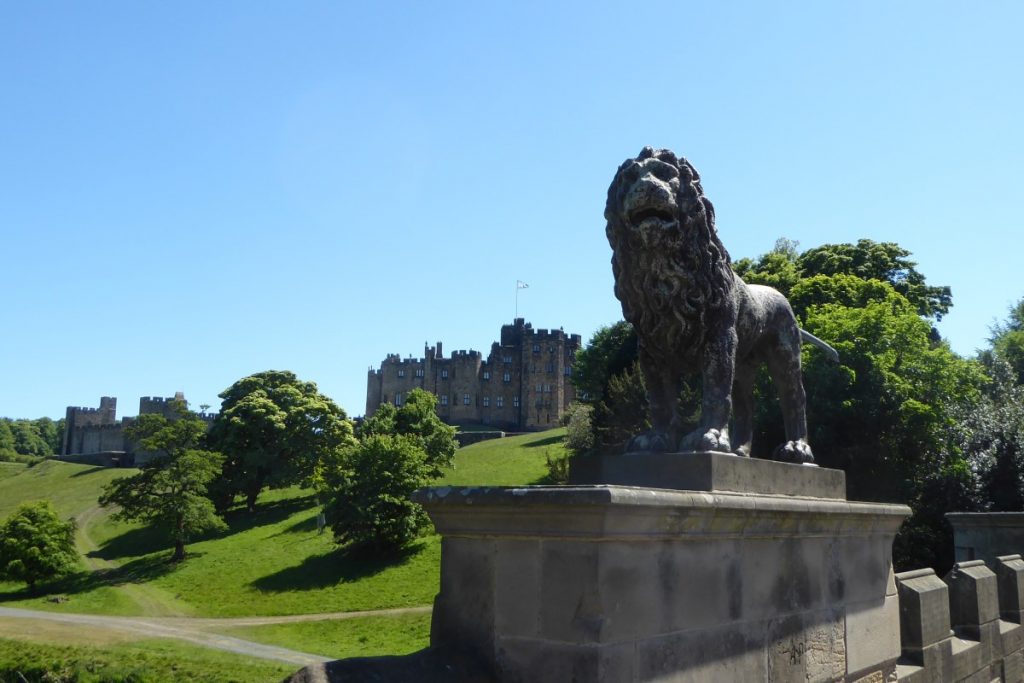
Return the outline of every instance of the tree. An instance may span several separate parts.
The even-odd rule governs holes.
[[[418,535],[429,521],[421,506],[409,499],[412,492],[426,485],[431,479],[432,468],[427,461],[427,454],[412,437],[400,435],[370,434],[357,444],[347,447],[337,454],[335,462],[325,469],[323,493],[328,497],[324,509],[336,541],[358,550],[374,553],[391,553],[401,548]]]
[[[331,458],[336,451],[354,443],[353,429],[343,409],[318,391],[315,383],[298,380],[293,373],[286,371],[265,371],[241,379],[219,395],[224,401],[208,435],[209,445],[225,455],[222,477],[217,486],[218,505],[223,509],[238,494],[244,495],[248,511],[253,512],[259,494],[263,489],[284,487],[311,480],[319,464]]]
[[[359,431],[361,439],[373,435],[399,435],[409,437],[425,452],[425,462],[429,469],[430,476],[435,478],[441,475],[443,468],[451,465],[457,446],[455,439],[455,428],[443,422],[436,413],[437,397],[433,394],[417,387],[409,392],[403,405],[397,408],[390,404],[382,404],[372,416],[364,421]]]
[[[940,320],[952,306],[951,289],[947,286],[931,286],[926,284],[924,275],[916,270],[916,263],[907,259],[912,253],[893,242],[878,243],[868,239],[861,239],[855,244],[826,244],[806,251],[797,258],[796,265],[802,279],[819,275],[830,275],[849,274],[865,280],[874,279],[889,283],[895,291],[904,296],[915,308],[919,315]]]
[[[373,552],[393,552],[414,539],[429,521],[422,507],[410,500],[411,493],[441,475],[444,467],[450,466],[457,446],[454,428],[442,422],[436,413],[437,396],[421,389],[414,389],[400,408],[385,403],[359,427],[359,443],[344,448],[326,460],[319,477],[319,488],[326,502],[324,509],[338,542]]]
[[[1013,369],[1018,384],[1024,384],[1024,299],[1020,299],[1015,305],[1011,307],[1006,321],[997,324],[992,327],[990,341],[993,353],[1007,363]]]
[[[74,544],[75,520],[61,521],[49,501],[22,504],[0,527],[0,579],[26,582],[33,593],[38,582],[61,577],[74,571],[78,566],[78,557]]]
[[[577,351],[573,367],[572,382],[582,401],[595,405],[605,395],[610,378],[628,370],[637,359],[637,336],[631,324],[625,321],[619,322],[599,328],[593,335],[585,347]]]
[[[173,562],[185,559],[185,544],[193,534],[225,529],[226,525],[217,515],[208,494],[209,485],[220,473],[224,458],[221,454],[197,448],[205,438],[206,423],[180,406],[176,420],[155,414],[140,415],[138,419],[127,431],[129,438],[138,442],[146,450],[157,454],[143,466],[137,475],[118,479],[105,486],[99,500],[101,506],[119,506],[115,519],[143,521],[167,529],[174,543]]]

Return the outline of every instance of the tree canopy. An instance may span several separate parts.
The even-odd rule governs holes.
[[[992,326],[990,339],[991,351],[1010,366],[1015,374],[1017,383],[1024,383],[1024,298],[1010,308],[1007,319]]]
[[[451,464],[456,448],[454,428],[443,423],[436,415],[436,396],[421,389],[413,389],[400,409],[385,403],[359,427],[359,443],[347,446],[325,461],[320,477],[320,489],[325,501],[325,514],[333,530],[336,541],[355,549],[386,553],[398,550],[414,539],[429,521],[422,507],[410,500],[411,493],[442,474],[442,468]]]
[[[342,408],[318,391],[315,383],[298,380],[292,372],[271,370],[244,377],[219,395],[223,403],[208,435],[209,445],[225,455],[222,476],[217,485],[218,504],[224,508],[238,494],[244,495],[248,509],[253,511],[259,494],[264,488],[279,488],[311,480],[318,465],[338,450],[354,442],[352,426]]]
[[[73,572],[78,566],[78,556],[74,546],[74,537],[76,526],[73,520],[61,521],[48,500],[22,504],[0,527],[0,579],[25,582],[34,593],[38,583],[60,577]]]
[[[141,415],[128,430],[128,436],[154,455],[136,475],[115,480],[105,487],[99,501],[102,506],[119,506],[113,517],[118,519],[143,521],[166,529],[174,543],[173,561],[185,559],[185,545],[189,537],[195,534],[223,529],[227,527],[217,515],[208,494],[209,485],[220,473],[224,458],[221,454],[199,448],[205,439],[206,423],[180,406],[176,420],[155,414]]]

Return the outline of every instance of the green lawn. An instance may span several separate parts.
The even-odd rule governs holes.
[[[405,655],[429,646],[430,613],[359,617],[347,619],[217,629],[217,633],[222,633],[240,638],[339,659],[358,656]]]
[[[20,503],[46,499],[52,502],[58,514],[63,518],[74,517],[95,505],[102,486],[114,479],[136,473],[134,469],[108,468],[60,462],[55,460],[46,460],[33,467],[17,464],[0,463],[0,520],[6,518]]]
[[[461,448],[456,452],[455,467],[447,471],[436,485],[471,486],[485,485],[510,486],[545,483],[548,473],[545,457],[547,452],[553,456],[565,453],[563,444],[565,428],[484,441]]]
[[[296,614],[369,610],[430,604],[438,588],[440,540],[428,535],[402,556],[385,559],[356,558],[335,546],[329,533],[317,535],[315,521],[317,506],[311,492],[294,488],[262,493],[256,514],[235,510],[228,515],[229,531],[211,537],[194,539],[188,546],[189,558],[179,565],[168,564],[169,543],[161,531],[111,520],[109,510],[88,517],[85,532],[98,549],[90,554],[90,563],[109,565],[111,569],[82,573],[54,587],[70,599],[64,604],[28,595],[20,585],[0,583],[0,604],[49,610],[127,615],[174,614],[217,617]],[[563,429],[486,441],[457,450],[455,466],[436,485],[520,485],[543,482],[547,474],[544,455],[562,453]],[[48,461],[30,469],[22,466],[18,474],[0,479],[0,505],[12,509],[22,500],[44,497],[48,491],[62,514],[77,514],[94,506],[101,485],[132,470],[106,469]]]
[[[0,639],[0,683],[39,683],[71,681],[78,683],[159,683],[207,681],[246,683],[278,682],[298,669],[296,665],[252,658],[163,639],[141,640],[128,643],[108,644],[101,647],[52,645],[31,642],[27,639]]]

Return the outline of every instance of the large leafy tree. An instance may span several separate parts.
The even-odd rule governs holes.
[[[56,578],[73,572],[78,566],[78,558],[74,545],[75,524],[73,520],[61,521],[49,501],[22,504],[0,527],[0,579],[25,582],[34,593],[38,583]]]
[[[165,529],[174,543],[173,561],[185,560],[185,543],[194,534],[225,529],[226,525],[217,515],[208,494],[210,484],[220,473],[224,458],[220,453],[201,449],[206,433],[206,422],[187,411],[180,405],[177,414],[172,420],[157,414],[141,415],[127,431],[129,437],[154,454],[137,475],[118,479],[105,486],[99,500],[100,505],[119,507],[113,516],[118,519],[143,521]]]
[[[457,445],[455,438],[455,428],[443,422],[436,413],[437,399],[435,395],[422,389],[417,388],[409,392],[402,406],[397,408],[390,404],[382,404],[372,416],[363,422],[359,430],[360,438],[364,439],[372,435],[398,435],[409,437],[425,454],[425,463],[432,477],[440,476],[443,468],[451,465]]]
[[[289,371],[264,371],[239,380],[221,394],[223,404],[209,432],[209,444],[225,455],[222,477],[217,486],[216,497],[220,507],[226,507],[236,495],[244,495],[248,511],[253,511],[260,492],[266,488],[278,488],[312,480],[318,464],[327,460],[338,450],[354,442],[353,429],[343,409],[318,391],[315,383],[300,380]]]
[[[342,449],[325,461],[319,477],[319,486],[325,501],[324,509],[338,542],[352,547],[379,553],[393,552],[408,544],[429,522],[421,506],[410,500],[411,493],[442,474],[442,468],[450,465],[456,449],[455,430],[441,421],[436,414],[436,396],[421,389],[413,389],[400,409],[385,403],[359,428],[359,442]]]

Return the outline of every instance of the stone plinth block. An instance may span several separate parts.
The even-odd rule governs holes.
[[[426,508],[442,538],[441,589],[435,601],[431,644],[445,649],[467,649],[502,681],[719,681],[723,680],[830,681],[894,669],[899,647],[871,647],[847,642],[849,635],[898,643],[899,622],[891,584],[891,548],[894,535],[909,511],[905,506],[847,502],[843,500],[713,492],[657,490],[616,486],[441,488],[421,490],[413,497]]]
[[[998,586],[1000,617],[1016,624],[1024,623],[1021,618],[1024,611],[1024,560],[1019,554],[997,557],[994,566]]]
[[[577,485],[613,485],[698,491],[752,493],[838,499],[846,498],[845,472],[838,470],[742,457],[720,452],[684,452],[680,453],[629,453],[622,455],[573,458],[570,463],[570,483]]]
[[[995,620],[999,615],[999,604],[996,575],[980,560],[956,563],[947,575],[945,581],[949,587],[950,605],[950,618],[954,630],[961,631],[970,638],[978,639],[979,627]]]

